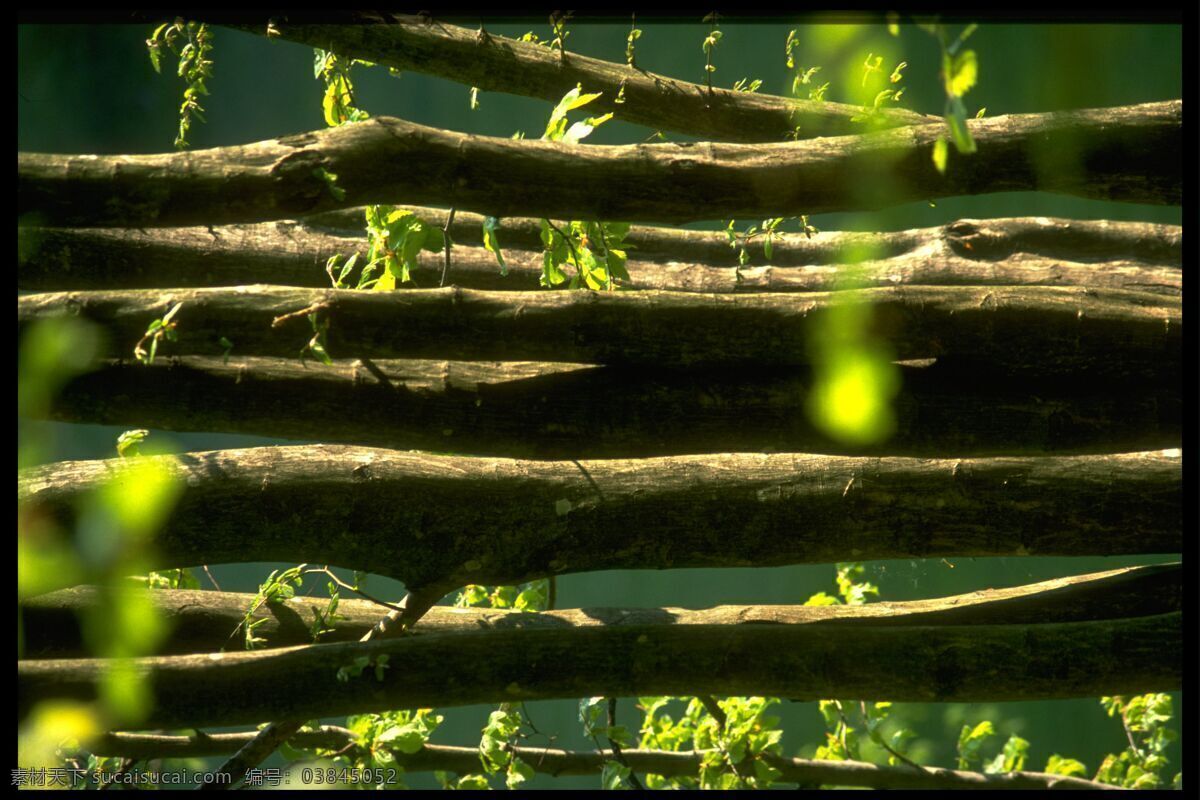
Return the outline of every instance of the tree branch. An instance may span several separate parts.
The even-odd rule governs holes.
[[[807,369],[730,368],[699,373],[535,362],[468,362],[343,359],[329,365],[269,357],[159,356],[151,366],[130,360],[106,360],[94,371],[72,378],[56,395],[47,417],[62,421],[184,431],[214,431],[308,440],[318,419],[323,442],[539,459],[624,458],[715,452],[815,452],[846,455],[983,456],[1124,452],[1175,447],[1182,441],[1182,391],[1139,381],[1120,383],[1054,379],[1017,381],[991,378],[979,372],[912,365],[896,366],[901,388],[890,404],[896,422],[892,435],[874,444],[853,444],[833,438],[813,422],[805,402],[814,389],[814,375]]]
[[[799,125],[802,138],[860,133],[871,128],[867,123],[850,121],[863,112],[862,107],[706,87],[575,53],[559,55],[543,46],[492,34],[480,39],[476,31],[415,17],[358,13],[358,25],[312,25],[275,22],[281,39],[334,51],[343,57],[358,58],[389,67],[435,75],[483,90],[540,98],[554,103],[581,82],[585,91],[603,93],[588,107],[597,114],[611,112],[621,119],[655,129],[675,131],[707,139],[742,142],[779,142]],[[940,121],[905,109],[889,109],[880,114],[878,125],[887,127]],[[265,18],[262,24],[231,26],[252,33],[266,35]],[[615,102],[623,90],[623,102]]]
[[[996,260],[1019,254],[1079,262],[1134,261],[1152,265],[1182,267],[1182,226],[1140,222],[1031,217],[989,219],[962,219],[937,227],[885,232],[823,231],[810,236],[800,233],[779,233],[775,240],[772,259],[768,261],[761,247],[749,247],[750,266],[809,266],[853,263],[867,253],[878,259],[914,254],[927,249],[968,258]],[[658,226],[632,225],[625,239],[632,257],[655,262],[680,261],[728,267],[739,265],[739,256],[722,231],[698,231]],[[300,218],[297,222],[280,222],[280,235],[292,235],[296,227],[362,239],[363,208],[348,208]],[[511,217],[500,220],[496,227],[503,247],[530,250],[542,250],[540,218]],[[481,245],[483,216],[459,211],[451,228],[455,241]],[[429,223],[442,228],[448,216],[444,209],[416,206],[411,209]],[[217,228],[218,232],[263,229],[270,238],[273,228],[258,225]],[[138,243],[155,241],[154,233],[174,236],[174,232],[144,232]],[[30,230],[18,228],[19,239]],[[77,236],[85,236],[88,231],[74,231]]]
[[[982,590],[946,597],[912,601],[878,602],[860,606],[817,606],[783,605],[723,606],[700,610],[673,608],[596,608],[555,610],[537,615],[494,609],[432,607],[412,631],[416,635],[511,629],[539,630],[572,627],[656,624],[685,625],[739,625],[743,624],[913,626],[950,625],[1027,624],[1147,616],[1182,610],[1182,568],[1178,562],[1071,576],[1011,588]],[[145,597],[173,626],[158,654],[165,655],[219,651],[228,641],[229,633],[241,623],[254,595],[188,590],[163,591],[125,588],[119,590]],[[97,587],[83,586],[42,595],[22,602],[25,638],[24,658],[74,658],[87,656],[78,616],[100,601]],[[283,603],[262,606],[253,617],[262,621],[254,631],[267,648],[310,644],[313,612],[324,610],[327,601],[319,597],[294,597]],[[378,606],[366,600],[342,599],[337,612],[343,616],[321,639],[322,643],[358,641],[377,623]]]
[[[835,290],[851,283],[857,286],[928,285],[1074,285],[1147,291],[1178,296],[1181,290],[1181,227],[1143,223],[1002,220],[961,221],[940,227],[890,233],[820,233],[811,238],[788,234],[775,243],[770,263],[756,244],[749,248],[754,266],[742,266],[736,280],[737,257],[723,234],[650,228],[631,231],[630,288],[722,293]],[[61,290],[225,286],[252,283],[318,287],[331,285],[324,265],[332,254],[345,258],[365,250],[365,240],[293,223],[264,223],[207,228],[93,229],[18,227],[18,290]],[[420,217],[448,231],[455,242],[453,284],[472,289],[540,290],[542,258],[540,241],[526,242],[526,219],[507,220],[500,233],[509,275],[500,275],[494,255],[480,247],[480,226],[448,222],[447,215],[434,209],[419,209]],[[412,275],[415,286],[433,286],[447,270],[445,256],[422,251]],[[459,246],[459,236],[475,246]]]
[[[512,584],[556,574],[609,569],[764,566],[860,559],[1006,555],[1102,555],[1179,552],[1182,547],[1182,483],[1180,450],[1095,456],[969,459],[852,458],[802,454],[687,456],[656,459],[567,462],[514,461],[320,445],[301,447],[270,447],[142,458],[168,469],[179,478],[182,494],[156,539],[156,554],[146,554],[152,569],[247,561],[301,561],[365,570],[399,579],[410,589],[441,595],[465,584]],[[111,479],[116,460],[59,462],[19,472],[18,499],[70,529],[80,497]]]
[[[913,702],[980,702],[1051,699],[1178,690],[1183,683],[1182,613],[1147,617],[1070,623],[915,627],[747,625],[645,625],[534,630],[503,630],[278,649],[263,652],[212,654],[134,659],[129,668],[154,691],[155,706],[142,726],[170,728],[252,724],[263,719],[317,718],[393,709],[600,696],[692,695],[701,694],[780,696],[804,702],[826,697]],[[19,720],[38,702],[53,699],[93,700],[108,662],[85,659],[18,661],[16,692]],[[372,669],[343,683],[334,679],[337,670],[361,656],[376,660],[388,656],[381,678]]]
[[[240,354],[294,357],[311,337],[310,327],[298,322],[272,330],[275,318],[325,302],[330,325],[324,345],[332,357],[538,360],[654,366],[658,368],[741,365],[792,366],[810,362],[813,342],[827,336],[847,303],[868,303],[871,322],[866,334],[879,338],[901,360],[931,358],[1025,376],[1085,372],[1094,376],[1151,378],[1173,383],[1180,375],[1182,331],[1181,300],[1147,293],[1070,287],[891,287],[829,293],[737,295],[733,296],[671,292],[485,292],[452,288],[383,293],[248,286],[228,289],[127,290],[35,294],[18,297],[18,335],[34,320],[65,313],[78,314],[105,327],[109,338],[108,355],[125,355],[154,319],[178,302],[177,337],[160,355],[222,355],[221,337],[233,341]]]
[[[968,157],[953,156],[944,176],[933,167],[931,152],[946,130],[942,124],[921,125],[862,135],[815,139],[807,142],[755,145],[708,143],[602,146],[463,135],[387,117],[247,145],[163,155],[74,156],[18,153],[18,224],[73,226],[168,226],[263,221],[371,203],[439,204],[496,216],[679,222],[876,209],[911,201],[985,192],[1040,190],[1125,202],[1180,204],[1182,195],[1182,100],[1126,107],[993,117],[968,122],[979,151]]]
[[[899,789],[973,789],[977,788],[1114,789],[1118,787],[1079,778],[1033,772],[1017,772],[990,774],[925,766],[924,774],[908,768],[853,761],[834,762],[764,755],[764,760],[782,773],[779,780],[807,785],[856,786]],[[109,733],[90,743],[90,751],[100,756],[124,756],[142,759],[200,757],[224,754],[254,734],[250,733],[217,733],[198,737],[127,733]],[[509,751],[540,773],[557,776],[600,774],[605,761],[612,757],[610,752],[570,751],[557,748],[510,746]],[[410,772],[443,771],[465,774],[478,771],[478,748],[427,744],[415,754],[395,753],[397,765]],[[661,751],[636,749],[621,752],[635,771],[671,777],[695,777],[706,751]],[[355,741],[352,732],[335,726],[322,726],[315,730],[298,732],[289,742],[296,748],[336,750]]]
[[[951,596],[911,601],[888,601],[859,606],[811,606],[787,605],[723,606],[700,610],[682,609],[597,608],[557,610],[534,616],[506,610],[430,608],[414,634],[469,632],[486,629],[552,629],[567,626],[662,624],[684,625],[801,624],[930,626],[935,625],[1030,624],[1148,616],[1182,610],[1182,568],[1178,562],[1071,576],[1002,589],[987,589]],[[142,594],[176,624],[161,654],[217,651],[227,640],[227,631],[239,624],[254,595],[206,591],[121,589]],[[29,657],[82,657],[85,653],[76,615],[97,602],[97,588],[85,586],[42,595],[25,601],[26,649]],[[255,630],[268,648],[310,643],[309,609],[324,609],[324,599],[297,597],[259,610],[257,618],[268,620]],[[343,599],[338,611],[346,617],[322,641],[359,641],[377,614],[372,602]]]

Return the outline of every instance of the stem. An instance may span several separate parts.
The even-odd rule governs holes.
[[[443,228],[444,244],[444,263],[439,284],[439,287],[444,286],[451,262],[451,256],[452,240],[449,231],[454,219],[456,210],[453,206],[449,212],[446,222]]]

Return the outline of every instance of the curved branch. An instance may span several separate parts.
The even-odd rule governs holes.
[[[246,145],[163,155],[72,156],[18,153],[18,224],[73,226],[171,226],[271,220],[371,203],[439,204],[496,216],[679,222],[876,209],[916,200],[987,192],[1041,190],[1123,202],[1180,204],[1182,195],[1182,100],[1125,107],[996,117],[968,122],[979,151],[969,156],[953,156],[944,176],[932,167],[931,152],[945,130],[942,124],[920,125],[855,136],[821,138],[799,143],[751,145],[710,143],[598,146],[465,135],[386,117]]]
[[[798,126],[803,138],[859,133],[870,128],[866,123],[850,121],[863,113],[862,107],[706,87],[571,52],[562,56],[544,46],[492,34],[480,37],[476,31],[424,18],[366,12],[353,15],[359,24],[336,25],[302,24],[281,20],[273,24],[280,38],[398,69],[431,74],[484,90],[540,98],[554,103],[581,82],[585,92],[603,92],[589,107],[595,114],[610,112],[631,123],[716,140],[743,142],[781,141]],[[879,127],[936,122],[940,119],[901,109],[888,109],[879,115]],[[266,19],[261,24],[229,26],[248,32],[266,35]]]
[[[1183,684],[1182,612],[1140,618],[1051,624],[905,627],[773,625],[620,626],[532,630],[502,630],[277,649],[268,651],[133,659],[129,668],[152,689],[156,702],[143,726],[172,728],[254,724],[264,719],[317,718],[391,709],[600,696],[692,695],[699,694],[780,696],[804,702],[826,697],[911,702],[970,702],[1054,699],[1177,690]],[[107,666],[104,660],[19,660],[16,690],[19,720],[39,701],[62,698],[92,700]],[[362,656],[377,661],[388,656],[381,678],[371,668],[344,683],[333,679],[339,668]]]
[[[881,602],[858,606],[723,606],[700,610],[679,609],[599,608],[557,610],[537,614],[491,609],[431,608],[413,630],[416,635],[508,629],[554,629],[570,627],[652,624],[683,625],[735,625],[761,623],[792,625],[907,625],[1028,624],[1145,616],[1182,610],[1182,567],[1175,563],[1064,577],[1032,584],[915,601]],[[184,590],[168,591],[121,589],[147,599],[171,625],[171,632],[157,654],[166,655],[217,651],[225,648],[255,596],[247,594]],[[86,657],[78,616],[101,601],[102,589],[86,586],[41,595],[22,602],[26,658]],[[263,606],[253,616],[262,621],[254,630],[266,648],[310,644],[312,619],[328,602],[318,597],[293,597],[283,603]],[[343,599],[337,609],[342,618],[320,639],[324,643],[360,640],[375,625],[380,606],[365,600]]]
[[[124,355],[143,336],[147,326],[178,302],[177,339],[159,350],[162,355],[222,355],[222,337],[232,341],[240,354],[295,357],[313,334],[302,320],[273,329],[274,319],[322,304],[330,321],[325,347],[333,357],[537,360],[655,366],[659,368],[738,365],[791,366],[809,363],[815,342],[830,334],[847,304],[869,303],[870,332],[903,360],[931,358],[1026,376],[1086,372],[1095,376],[1152,378],[1174,383],[1180,374],[1182,333],[1181,300],[1147,293],[1074,287],[896,287],[800,294],[717,295],[674,292],[489,292],[453,288],[387,292],[297,289],[255,285],[226,289],[128,290],[34,294],[18,297],[18,334],[36,319],[67,313],[78,314],[107,328],[110,355]]]
[[[861,559],[1004,555],[1100,555],[1179,552],[1182,548],[1182,482],[1180,450],[1098,456],[937,460],[753,454],[565,462],[514,461],[322,445],[301,447],[270,447],[142,458],[176,474],[183,493],[157,538],[151,568],[248,561],[302,561],[370,571],[402,580],[410,591],[446,592],[469,583],[510,584],[555,574],[611,569],[762,566]],[[115,461],[73,461],[36,467],[19,473],[19,500],[71,526],[79,498],[112,478]]]

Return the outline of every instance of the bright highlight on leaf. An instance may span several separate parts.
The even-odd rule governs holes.
[[[932,159],[935,166],[939,173],[944,174],[946,170],[948,155],[948,146],[947,142],[944,138],[940,137],[935,141],[932,153]]]

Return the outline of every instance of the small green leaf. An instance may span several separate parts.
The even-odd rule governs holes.
[[[960,97],[968,91],[976,84],[978,73],[978,66],[976,54],[973,50],[966,50],[955,57],[951,63],[948,58],[943,63],[951,65],[947,77],[947,91],[951,96]]]
[[[500,247],[496,233],[496,227],[499,221],[495,216],[489,216],[484,219],[482,228],[483,234],[483,244],[486,250],[494,254],[500,267],[502,277],[507,275],[507,268]]]
[[[932,159],[935,166],[939,173],[944,174],[946,170],[948,155],[948,146],[945,137],[939,137],[934,144],[932,154]]]

